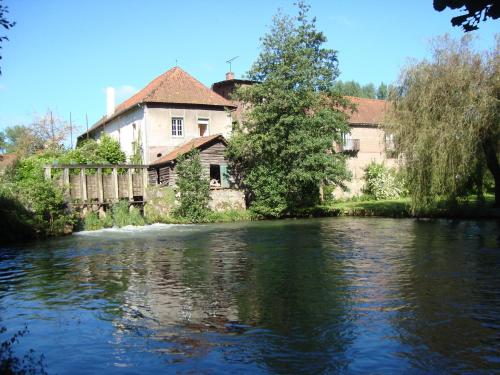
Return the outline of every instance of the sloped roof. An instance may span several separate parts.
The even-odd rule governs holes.
[[[144,103],[158,103],[181,104],[203,105],[235,108],[236,106],[230,101],[224,98],[204,85],[179,67],[174,67],[154,79],[140,91],[120,104],[115,109],[115,113],[110,118],[104,117],[91,127],[89,132],[107,123],[136,105]]]
[[[208,144],[217,139],[221,141],[225,144],[227,144],[227,142],[221,133],[209,136],[195,138],[189,141],[178,147],[169,153],[152,162],[151,165],[158,165],[167,163],[172,161],[195,148],[200,148]]]
[[[388,102],[384,100],[363,98],[347,96],[346,98],[356,105],[356,110],[348,113],[349,118],[348,122],[351,124],[355,124],[378,125],[384,122],[385,115],[387,108]]]

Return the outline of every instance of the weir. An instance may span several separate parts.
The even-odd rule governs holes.
[[[143,203],[147,201],[148,173],[148,165],[112,164],[62,164],[57,165],[45,165],[45,179],[53,182],[64,189],[65,199],[68,204],[75,205],[102,204],[114,203],[120,200],[127,199],[131,202],[139,203]]]

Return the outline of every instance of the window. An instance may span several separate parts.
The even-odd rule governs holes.
[[[182,137],[183,135],[183,118],[179,118],[176,117],[172,118],[172,136],[177,137]]]
[[[199,136],[201,137],[210,135],[208,133],[208,129],[209,119],[205,118],[199,118],[198,120]]]
[[[214,188],[222,187],[223,188],[229,188],[230,186],[229,182],[229,178],[226,165],[210,164],[210,186]]]

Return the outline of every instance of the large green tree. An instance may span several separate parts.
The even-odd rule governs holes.
[[[465,188],[470,181],[475,179],[477,187],[481,191],[482,171],[487,167],[493,176],[495,183],[496,205],[500,205],[500,168],[499,164],[500,114],[500,38],[497,39],[497,46],[489,52],[480,53],[474,50],[471,38],[466,36],[458,42],[446,36],[435,40],[432,46],[432,58],[410,64],[402,71],[398,90],[393,91],[393,101],[394,107],[386,126],[386,131],[394,134],[397,148],[404,156],[410,191],[416,211],[443,198],[452,200],[467,193]]]
[[[300,1],[298,5],[298,15],[293,17],[279,13],[274,18],[270,31],[261,40],[261,52],[248,74],[248,78],[261,83],[238,90],[237,96],[247,107],[246,115],[235,131],[229,145],[228,154],[232,163],[232,170],[246,186],[253,211],[268,216],[282,216],[298,208],[314,204],[318,201],[320,185],[324,183],[335,183],[341,185],[348,175],[344,156],[332,151],[333,141],[341,142],[341,134],[350,132],[344,114],[338,108],[345,104],[340,95],[333,90],[334,79],[339,75],[336,51],[324,47],[326,36],[316,29],[315,19],[308,16],[309,7]]]

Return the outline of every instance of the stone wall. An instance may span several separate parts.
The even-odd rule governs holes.
[[[209,205],[212,210],[217,212],[224,211],[229,209],[242,210],[246,209],[244,192],[242,190],[232,189],[214,189],[210,191],[211,199]]]

